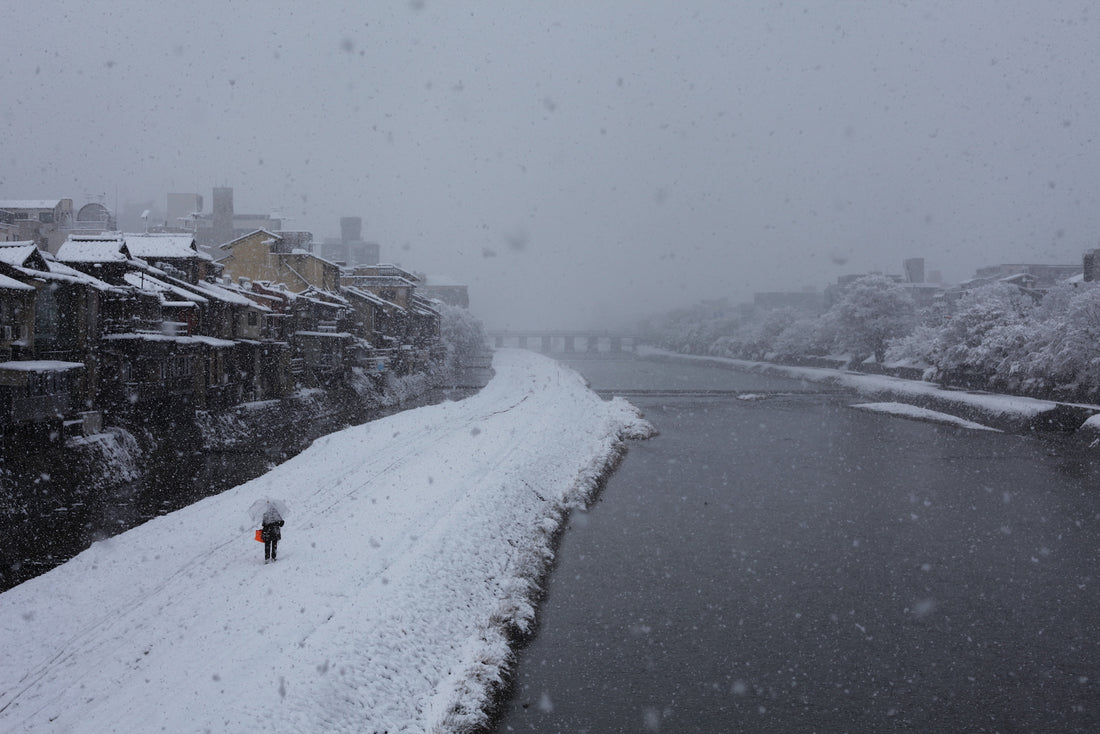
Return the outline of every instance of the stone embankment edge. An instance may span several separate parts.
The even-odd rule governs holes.
[[[960,390],[922,381],[868,374],[847,370],[794,366],[710,356],[680,354],[647,347],[637,353],[642,358],[663,361],[688,361],[722,368],[801,380],[828,385],[871,397],[883,398],[945,413],[1013,433],[1044,431],[1076,432],[1091,441],[1100,438],[1100,429],[1089,418],[1100,414],[1100,405],[1067,403],[977,391]]]

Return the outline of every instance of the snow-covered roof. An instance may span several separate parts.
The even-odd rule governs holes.
[[[411,305],[411,310],[415,313],[426,316],[438,317],[439,313],[435,311],[427,300],[417,296],[414,296]]]
[[[19,209],[53,209],[64,199],[52,199],[50,200],[0,200],[0,209],[8,210]]]
[[[66,371],[85,367],[84,363],[52,360],[14,360],[12,361],[0,362],[0,370],[34,372],[57,371]]]
[[[46,261],[50,272],[23,270],[29,274],[49,280],[73,283],[83,283],[101,291],[111,290],[116,287],[108,283],[92,276],[79,271],[55,260],[51,256],[47,256]]]
[[[295,332],[295,336],[302,336],[319,337],[345,339],[353,337],[353,335],[347,332],[326,332],[303,330]]]
[[[431,275],[424,278],[424,285],[429,287],[433,286],[448,287],[461,287],[467,284],[447,275]]]
[[[360,289],[353,286],[344,286],[343,289],[346,293],[354,297],[366,300],[376,305],[393,305],[383,299],[370,291]]]
[[[177,285],[159,279],[145,272],[133,271],[124,274],[123,279],[129,284],[140,290],[155,293],[164,298],[164,294],[170,294],[191,303],[208,303],[207,299],[194,292]]]
[[[32,291],[36,289],[33,286],[25,284],[19,281],[5,275],[0,275],[0,289],[6,290],[25,291]]]
[[[260,228],[218,246],[219,249],[230,249],[242,241],[252,237],[257,234],[264,234],[275,239],[282,239],[280,236],[265,229]]]
[[[353,267],[351,274],[357,277],[371,275],[389,277],[403,277],[409,280],[418,282],[420,280],[417,275],[404,269],[398,265],[390,263],[380,263],[375,265],[361,265]],[[369,273],[365,271],[374,271]]]
[[[265,310],[270,310],[271,307],[264,305],[264,303],[257,303],[257,300],[269,303],[274,307],[282,307],[285,301],[276,295],[254,291],[247,291],[242,289],[237,291],[250,300],[259,308]]]
[[[29,258],[34,257],[39,251],[36,245],[32,242],[15,242],[11,243],[0,243],[0,262],[13,266],[23,266]]]
[[[272,308],[258,301],[264,301],[281,306],[283,302],[281,298],[268,294],[260,293],[249,290],[233,284],[217,283],[216,286],[219,289],[242,299],[240,305],[246,305],[264,312],[270,312]]]
[[[206,281],[200,281],[190,286],[199,292],[214,299],[238,305],[252,306],[259,308],[263,308],[240,293]]]
[[[350,305],[346,298],[330,291],[320,289],[315,286],[310,286],[297,295],[303,298],[326,305],[333,306],[346,306]]]
[[[304,257],[313,259],[338,269],[340,266],[334,262],[321,257],[314,253],[300,249],[295,249],[291,252],[285,253],[274,253],[282,257]]]
[[[109,262],[124,262],[128,261],[126,243],[121,235],[114,234],[103,236],[81,236],[71,235],[67,241],[62,244],[56,255],[57,260],[64,262],[98,263]]]
[[[383,306],[389,309],[391,309],[400,313],[403,313],[407,310],[402,306],[400,305],[385,299],[379,298]]]
[[[125,234],[125,241],[132,256],[154,262],[157,258],[177,259],[196,258],[199,254],[195,246],[194,237],[190,235],[170,234]]]
[[[164,334],[131,332],[104,335],[103,339],[110,341],[134,341],[171,342],[181,344],[203,344],[216,347],[232,347],[236,345],[234,341],[205,336],[176,336]]]
[[[361,286],[415,287],[415,283],[399,275],[354,275],[349,277],[353,284]]]
[[[341,289],[350,294],[354,294],[359,297],[371,300],[374,303],[399,312],[403,312],[407,309],[399,305],[381,297],[371,291],[351,285],[344,285]]]

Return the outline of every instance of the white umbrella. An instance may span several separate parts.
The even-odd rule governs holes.
[[[265,521],[270,522],[276,522],[283,519],[289,514],[285,503],[281,500],[263,497],[254,502],[249,508],[248,513],[253,522],[257,524],[263,524]]]

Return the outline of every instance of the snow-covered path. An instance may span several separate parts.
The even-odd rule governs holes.
[[[647,436],[652,429],[625,400],[602,401],[570,369],[530,352],[506,349],[495,356],[496,377],[477,395],[465,400],[409,411],[319,439],[311,448],[262,477],[105,541],[46,574],[0,595],[0,731],[336,732],[459,731],[477,721],[508,654],[507,633],[531,622],[530,594],[551,553],[549,543],[569,506],[583,505],[627,438]],[[263,495],[284,499],[290,508],[277,563],[265,566],[246,509]]]

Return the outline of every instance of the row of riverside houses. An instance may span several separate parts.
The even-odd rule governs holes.
[[[105,421],[157,412],[217,410],[243,402],[286,397],[301,387],[331,387],[359,373],[376,379],[387,371],[402,373],[424,370],[442,357],[439,314],[433,303],[416,294],[417,277],[393,265],[374,265],[347,271],[306,251],[287,248],[279,235],[260,230],[220,246],[225,256],[217,260],[199,250],[192,234],[71,234],[54,256],[39,249],[33,241],[0,243],[0,434],[45,427],[55,436],[99,431]]]

